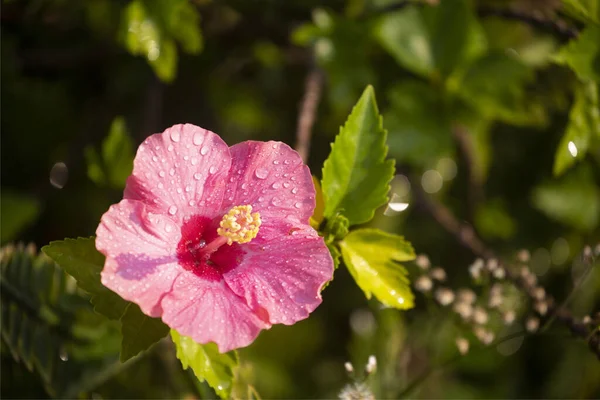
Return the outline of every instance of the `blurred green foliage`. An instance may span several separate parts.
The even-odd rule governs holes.
[[[519,248],[551,249],[559,237],[567,243],[568,256],[551,264],[540,280],[559,301],[568,297],[580,268],[577,259],[582,245],[599,241],[600,124],[598,106],[600,67],[600,7],[597,0],[455,0],[429,1],[361,0],[301,1],[121,0],[14,0],[2,2],[1,68],[2,92],[1,203],[2,243],[21,240],[43,245],[59,238],[92,235],[104,210],[120,199],[135,147],[147,136],[179,122],[191,122],[219,133],[230,145],[245,140],[280,140],[293,144],[305,77],[311,68],[323,69],[326,79],[313,133],[309,167],[318,176],[333,139],[367,85],[374,86],[396,172],[409,178],[412,189],[403,195],[394,178],[391,193],[404,196],[409,209],[393,215],[377,210],[370,226],[403,235],[416,249],[446,269],[449,287],[469,284],[467,268],[474,256],[441,228],[421,206],[416,191],[427,171],[438,171],[439,159],[451,159],[458,175],[442,181],[441,190],[430,194],[469,224],[501,255],[510,258]],[[168,338],[121,365],[119,323],[94,314],[84,291],[96,296],[98,287],[75,287],[73,281],[43,256],[19,248],[2,259],[2,397],[213,397],[212,390],[183,369]],[[467,334],[450,312],[433,306],[433,299],[417,295],[414,309],[405,312],[382,307],[375,299],[367,300],[344,267],[323,293],[324,303],[305,321],[264,331],[253,345],[240,351],[239,381],[244,398],[254,388],[264,398],[333,398],[348,380],[342,364],[351,359],[358,373],[371,353],[378,357],[378,371],[370,382],[377,397],[394,398],[423,371],[455,354],[455,337]],[[468,356],[432,375],[413,395],[420,398],[598,397],[600,366],[583,342],[569,337],[565,328],[555,321],[546,333],[525,338],[516,352],[506,355],[495,347],[473,346]],[[599,309],[600,271],[595,267],[577,290],[569,306],[576,317]],[[69,181],[61,190],[49,184],[49,171],[60,160],[69,167]],[[515,298],[520,316],[527,306]],[[411,263],[405,263],[410,276],[417,270]],[[124,308],[112,317],[121,319]]]

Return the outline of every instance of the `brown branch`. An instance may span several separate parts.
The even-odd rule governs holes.
[[[321,95],[324,77],[322,71],[315,67],[310,72],[306,79],[304,96],[301,105],[299,117],[297,122],[296,141],[296,149],[300,155],[304,163],[307,162],[310,146],[313,125],[316,118],[316,114]]]
[[[415,185],[415,190],[418,200],[439,224],[446,230],[457,238],[459,242],[469,249],[476,255],[485,259],[498,258],[476,235],[472,227],[467,224],[461,223],[447,207],[438,201],[428,196]],[[600,359],[600,330],[591,331],[587,324],[575,318],[569,310],[561,306],[557,306],[551,296],[547,295],[548,311],[545,316],[547,319],[554,318],[568,327],[572,334],[586,340],[592,352]],[[519,269],[499,266],[505,270],[506,277],[525,293],[533,303],[536,302],[535,292],[536,284],[530,280],[523,277]]]

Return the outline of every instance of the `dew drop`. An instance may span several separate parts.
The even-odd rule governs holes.
[[[261,168],[257,168],[255,171],[255,176],[259,179],[266,179],[269,173],[267,169]]]
[[[188,192],[192,191],[191,190],[191,185],[190,187],[189,185],[185,187],[185,191]]]
[[[153,156],[152,159],[153,162],[157,162],[158,161],[158,157],[157,156]]]
[[[203,140],[203,136],[200,132],[196,132],[193,137],[193,144],[197,146],[201,144]]]
[[[278,189],[280,186],[280,184],[276,182],[272,184],[272,188],[274,189]]]
[[[193,200],[191,200],[188,202],[189,206],[193,206],[191,207],[195,206],[195,201]]]
[[[209,173],[212,174],[214,174],[217,170],[217,169],[215,166],[211,166],[209,169]]]
[[[169,233],[171,232],[173,228],[172,225],[168,224],[166,224],[165,226],[165,230],[168,234]]]
[[[194,179],[196,180],[200,180],[202,176],[200,173],[195,173],[194,175]]]
[[[180,132],[177,130],[172,130],[170,134],[170,137],[173,142],[179,142],[180,140]]]
[[[184,160],[187,161],[189,160],[189,156],[187,154],[185,157],[184,155]]]
[[[162,178],[166,177],[165,176],[165,172],[161,170],[159,173],[159,176]]]
[[[241,190],[242,189],[244,190],[248,188],[248,185],[245,183],[244,182],[241,186]]]
[[[164,187],[163,183],[161,182],[159,182],[157,186],[159,190],[160,189],[163,189]]]
[[[181,188],[177,188],[177,190],[176,190],[178,194],[181,194],[182,193],[182,189]]]
[[[172,144],[170,144],[167,149],[169,152],[173,151],[174,147]]]
[[[174,205],[172,205],[168,210],[169,214],[174,215],[177,213],[177,207]]]
[[[198,161],[198,159],[194,157],[191,159],[191,163],[193,166],[197,165]]]
[[[289,165],[290,164],[290,160],[286,159],[285,161],[284,159],[284,164]]]
[[[273,160],[273,164],[276,165],[280,164],[279,163],[279,161],[277,160]]]
[[[207,154],[209,150],[208,147],[204,146],[203,146],[200,151],[200,154],[204,156],[205,155]]]
[[[290,184],[288,182],[284,182],[283,185],[284,188],[289,188]]]
[[[302,204],[301,202],[297,202],[294,204],[295,208],[300,209],[302,205]]]
[[[171,176],[174,176],[175,172],[175,169],[173,168],[171,168],[169,172],[170,177]]]
[[[296,194],[298,191],[299,190],[295,187],[291,190],[292,194]]]

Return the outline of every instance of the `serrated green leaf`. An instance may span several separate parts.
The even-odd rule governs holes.
[[[563,8],[566,12],[568,14],[582,21],[600,23],[600,4],[598,0],[563,0],[562,3]]]
[[[15,239],[20,232],[34,222],[40,211],[40,205],[39,201],[32,197],[3,188],[1,194],[1,198],[0,205],[1,209],[0,228],[0,242],[4,243],[11,240]]]
[[[368,86],[355,106],[332,146],[332,150],[324,165],[322,185],[325,207],[325,218],[331,218],[339,212],[345,216],[351,225],[367,222],[372,218],[376,209],[387,202],[389,188],[389,184],[394,174],[394,161],[385,159],[387,154],[386,133],[382,126],[382,120],[377,107],[373,88]]]
[[[381,44],[396,60],[399,64],[413,72],[423,76],[430,77],[436,74],[447,76],[459,65],[466,62],[481,53],[486,47],[485,38],[482,30],[473,14],[468,1],[462,0],[449,2],[445,1],[433,7],[423,6],[408,6],[397,12],[389,13],[382,17],[375,29],[375,35]]]
[[[414,250],[409,242],[405,241],[403,237],[391,234],[375,229],[360,229],[352,232],[340,243],[343,260],[358,285],[363,291],[368,299],[373,295],[384,305],[400,309],[407,309],[413,307],[413,295],[410,289],[406,269],[396,262],[411,260],[415,258]]]
[[[539,108],[536,104],[530,104],[526,101],[524,88],[526,83],[533,79],[533,70],[517,59],[502,52],[492,52],[474,61],[458,81],[453,83],[456,94],[487,118],[497,118],[513,124],[538,124],[545,119],[544,110]]]
[[[171,330],[171,337],[176,347],[176,353],[177,357],[181,362],[184,369],[191,367],[199,381],[206,381],[215,391],[222,398],[228,398],[232,390],[234,375],[234,369],[238,364],[238,358],[236,352],[232,351],[224,354],[219,353],[216,343],[210,343],[203,345],[194,342],[191,338],[180,335],[176,330]]]
[[[569,123],[558,147],[555,156],[553,171],[554,176],[559,176],[578,161],[584,158],[590,146],[595,137],[600,139],[600,106],[598,85],[592,82],[585,84],[580,84],[577,88],[575,94],[575,100],[569,115]]]
[[[92,295],[91,301],[94,306],[94,310],[110,319],[121,321],[121,333],[123,337],[121,352],[121,360],[124,361],[146,349],[166,335],[168,330],[161,320],[149,317],[142,313],[138,306],[123,299],[115,293],[104,286],[101,282],[100,274],[104,266],[105,257],[95,247],[95,238],[66,239],[62,241],[55,241],[42,248],[43,252],[52,259],[77,281],[78,286]]]
[[[169,82],[173,80],[175,76],[177,60],[177,53],[174,41],[165,34],[165,27],[160,15],[153,14],[145,2],[140,0],[133,0],[124,11],[122,17],[122,21],[124,36],[124,45],[131,54],[144,56],[152,67],[159,78],[165,82]]]
[[[533,205],[551,218],[564,224],[572,226],[583,231],[592,231],[597,227],[600,220],[600,190],[596,184],[591,170],[586,164],[580,166],[557,180],[544,183],[535,188],[532,195]]]
[[[592,80],[600,84],[600,26],[595,24],[589,24],[578,38],[574,39],[562,48],[555,57],[555,61],[559,63],[568,65],[577,75],[582,80]]]
[[[122,341],[120,359],[122,363],[149,348],[169,333],[169,327],[164,324],[159,318],[152,318],[144,314],[136,304],[130,303],[124,313],[121,319],[122,325]]]

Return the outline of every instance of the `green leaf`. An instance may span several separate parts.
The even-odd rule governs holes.
[[[319,227],[324,218],[324,205],[323,194],[319,180],[313,176],[312,178],[315,189],[315,202],[316,202],[314,211],[309,221],[311,226],[315,229],[318,230]]]
[[[600,3],[596,0],[563,0],[562,3],[563,9],[570,15],[582,21],[600,23]]]
[[[101,186],[107,184],[114,188],[120,189],[124,188],[126,181],[132,170],[134,157],[132,141],[127,132],[125,122],[122,117],[118,117],[113,120],[108,136],[104,140],[102,144],[102,158],[101,160],[96,151],[91,147],[86,148],[85,153],[88,169],[88,177],[97,184]]]
[[[2,354],[7,349],[16,362],[21,363],[28,370],[38,375],[45,389],[52,397],[65,398],[79,398],[87,376],[95,376],[117,360],[119,333],[116,324],[93,312],[85,294],[78,289],[73,279],[62,271],[56,264],[45,255],[37,253],[34,246],[19,245],[6,245],[0,249],[0,280],[2,293],[1,310],[1,320]],[[32,375],[27,374],[29,380]]]
[[[340,251],[337,246],[333,243],[326,243],[326,244],[334,262],[334,270],[336,270],[339,266],[341,254]]]
[[[35,198],[3,188],[1,192],[1,197],[0,204],[1,208],[0,229],[0,242],[4,243],[11,240],[15,239],[17,235],[34,222],[40,213],[40,203]]]
[[[578,38],[574,39],[562,48],[555,57],[556,62],[567,65],[574,70],[578,77],[582,80],[592,80],[600,84],[600,25],[590,24],[586,28],[579,36]]]
[[[115,293],[104,286],[101,282],[100,274],[104,266],[105,257],[95,248],[95,238],[79,238],[52,242],[48,245],[43,247],[42,251],[51,258],[76,280],[79,287],[92,295],[91,301],[95,311],[113,320],[120,320],[122,325],[121,332],[123,337],[121,352],[121,359],[123,362],[149,347],[167,334],[168,329],[160,319],[148,317],[140,311],[138,306],[123,299]]]
[[[120,358],[122,363],[135,356],[139,353],[149,348],[169,333],[169,328],[158,318],[152,318],[144,314],[136,304],[130,303],[124,313],[121,319],[122,325],[122,341]]]
[[[582,165],[557,180],[544,183],[536,187],[533,192],[532,199],[534,206],[555,220],[580,230],[589,232],[597,228],[600,218],[600,190],[596,184],[591,169],[586,165]]]
[[[176,347],[176,353],[177,357],[181,362],[184,369],[191,367],[199,381],[206,381],[215,391],[222,398],[229,398],[233,384],[234,374],[233,370],[238,364],[238,358],[236,352],[234,351],[223,354],[219,353],[217,345],[213,343],[209,343],[205,345],[198,344],[188,337],[180,335],[177,331],[171,330],[171,337]]]
[[[435,164],[439,158],[452,155],[454,148],[452,137],[451,122],[447,115],[443,101],[439,94],[431,86],[419,81],[412,80],[399,83],[388,91],[390,106],[383,116],[389,133],[388,140],[391,155],[400,163],[408,163],[417,167],[425,167]]]
[[[158,16],[151,13],[144,1],[138,0],[133,0],[123,12],[122,21],[124,36],[124,45],[131,54],[144,56],[152,67],[159,78],[166,82],[170,82],[174,79],[177,60],[177,55],[174,41],[165,35],[164,28],[161,24],[162,22]]]
[[[451,90],[477,110],[484,116],[488,118],[497,118],[512,124],[538,124],[545,120],[545,113],[538,105],[527,102],[524,89],[526,83],[533,79],[533,70],[517,59],[502,52],[492,52],[474,61],[460,78],[453,82]]]
[[[408,6],[397,12],[389,13],[382,17],[375,29],[375,35],[381,44],[396,60],[399,64],[413,72],[426,77],[430,77],[436,75],[447,76],[458,66],[479,54],[486,48],[483,32],[472,12],[469,2],[465,0],[458,0],[450,2],[445,1],[434,7],[422,6]]]
[[[340,243],[343,260],[358,285],[363,291],[369,300],[373,294],[384,305],[400,309],[407,309],[413,307],[413,296],[410,290],[406,269],[396,261],[407,261],[415,258],[415,253],[410,243],[406,241],[400,236],[386,233],[376,229],[360,229],[352,232]]]
[[[510,215],[502,199],[493,199],[479,205],[475,213],[475,225],[478,231],[484,238],[491,239],[499,238],[502,239],[509,239],[515,234],[517,226],[516,227],[516,222]]]
[[[377,107],[373,88],[368,86],[351,113],[332,146],[332,151],[324,164],[322,185],[325,207],[324,217],[330,218],[339,212],[345,216],[351,225],[367,222],[372,218],[376,209],[387,202],[387,196],[389,189],[389,184],[394,174],[394,160],[385,160],[387,154],[386,133],[382,126],[382,120]]]
[[[559,176],[578,161],[584,158],[594,138],[600,139],[600,106],[598,85],[592,82],[585,84],[580,84],[577,88],[575,94],[575,100],[569,115],[569,123],[558,147],[555,156],[553,170],[554,176]]]

